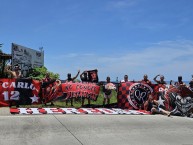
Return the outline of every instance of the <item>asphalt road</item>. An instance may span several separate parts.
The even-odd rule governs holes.
[[[174,117],[170,117],[158,115],[5,115],[0,117],[0,145],[131,145],[193,145],[193,118]]]

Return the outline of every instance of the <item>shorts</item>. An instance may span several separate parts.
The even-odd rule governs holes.
[[[106,95],[104,92],[104,98],[106,99],[110,99],[112,96],[112,92],[110,95]]]
[[[162,112],[162,110],[165,110],[159,107],[154,107],[152,108],[156,109],[156,111],[151,113],[156,114],[161,114]]]

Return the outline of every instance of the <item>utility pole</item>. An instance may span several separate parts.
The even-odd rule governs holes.
[[[1,43],[0,46],[0,53],[2,53],[2,49],[1,48],[3,45],[3,43]]]

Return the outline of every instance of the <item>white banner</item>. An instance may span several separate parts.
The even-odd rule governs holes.
[[[151,113],[147,111],[143,110],[132,110],[116,108],[78,108],[80,109],[72,108],[10,108],[10,113],[13,114],[84,114],[103,115],[101,114],[110,115],[150,115]]]

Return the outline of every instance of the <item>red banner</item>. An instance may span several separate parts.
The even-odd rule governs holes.
[[[185,116],[186,116],[190,117],[193,113],[193,93],[190,89],[183,85],[180,85],[176,86],[170,86],[168,90],[165,93],[165,98],[166,98],[168,102],[168,106],[167,104],[166,109],[171,111],[172,113],[172,115]]]
[[[96,100],[99,94],[100,90],[100,86],[99,86],[94,83],[78,83],[66,82],[68,83],[63,83],[62,85],[62,89],[63,93],[67,93],[67,98],[76,97],[74,98],[80,97],[84,97],[92,99],[92,100]]]
[[[55,82],[51,82],[47,84],[46,83],[46,87],[41,88],[41,82],[39,81],[34,80],[30,79],[0,79],[0,106],[4,106],[17,105],[17,106],[22,105],[26,105],[37,104],[46,103],[57,100],[73,97],[84,97],[88,98],[88,97],[93,100],[96,100],[99,94],[100,88],[100,86],[99,86],[94,83],[69,83],[71,82],[60,84],[62,83]]]
[[[40,86],[40,82],[38,81],[33,80],[29,79],[0,79],[0,106],[9,106],[10,104],[11,103],[23,105],[39,104],[41,101],[40,97],[39,96]]]
[[[121,108],[134,109],[139,110],[137,109],[142,109],[144,104],[148,97],[148,95],[152,93],[153,91],[152,87],[147,84],[143,83],[127,82],[125,83],[121,83],[119,88],[118,97],[118,107]]]
[[[152,93],[154,101],[155,100],[157,100],[159,108],[160,107],[166,110],[171,111],[172,115],[187,116],[191,116],[193,114],[192,109],[193,111],[193,92],[187,87],[183,85],[177,85],[173,86],[171,85],[167,85],[155,84],[149,85],[142,83],[126,82],[128,83],[121,83],[119,88],[118,97],[118,107],[121,108],[133,109],[137,110],[140,109],[144,109],[144,104],[145,102],[148,98],[148,94]]]

